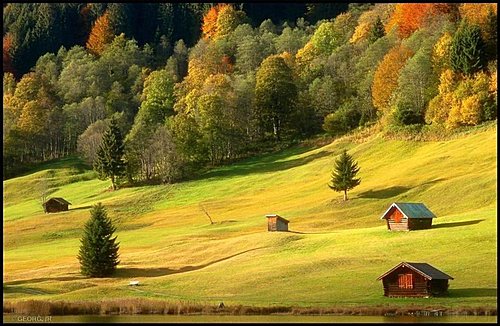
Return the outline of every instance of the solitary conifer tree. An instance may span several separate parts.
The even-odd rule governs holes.
[[[123,138],[120,131],[117,126],[115,120],[112,120],[109,129],[104,133],[103,138],[98,150],[96,159],[93,166],[95,171],[99,174],[99,179],[104,180],[110,177],[113,190],[116,190],[116,178],[124,175],[126,168],[124,158],[124,147]]]
[[[331,176],[332,176],[331,185],[329,184],[328,186],[335,191],[344,191],[344,201],[348,200],[347,194],[347,190],[349,190],[360,184],[360,178],[355,178],[360,169],[357,164],[349,154],[344,150],[340,157],[335,161],[335,166]]]
[[[384,26],[379,16],[378,16],[370,32],[369,37],[369,42],[372,43],[373,43],[380,38],[386,35],[385,34]]]
[[[91,277],[103,277],[110,276],[114,271],[119,262],[118,257],[119,243],[116,243],[116,235],[113,239],[112,236],[116,229],[107,215],[106,210],[99,202],[97,205],[94,205],[90,212],[91,216],[85,225],[84,234],[82,238],[78,258],[80,262],[81,272],[83,275]]]

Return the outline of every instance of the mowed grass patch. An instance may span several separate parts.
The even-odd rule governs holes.
[[[15,300],[39,296],[53,300],[98,300],[102,298],[143,297],[200,301],[209,300],[240,304],[264,305],[273,304],[310,306],[319,305],[396,304],[496,305],[496,129],[490,129],[449,141],[429,142],[388,141],[376,136],[363,143],[336,142],[319,148],[298,148],[241,162],[206,173],[204,178],[178,184],[124,188],[114,192],[106,190],[110,182],[93,179],[61,184],[56,193],[72,202],[77,209],[57,214],[45,214],[21,209],[31,198],[16,195],[3,210],[16,218],[4,218],[5,256],[4,282],[12,291],[4,291],[4,298]],[[118,227],[117,233],[120,243],[121,263],[115,278],[102,279],[76,279],[79,269],[76,257],[79,245],[79,230],[88,218],[90,206],[101,200]],[[449,297],[426,299],[395,299],[382,297],[382,284],[375,278],[401,261],[427,262],[453,276]],[[389,232],[380,216],[393,201],[423,202],[438,216],[431,230],[397,233]],[[360,165],[361,185],[349,192],[350,201],[342,202],[342,194],[334,192],[327,187],[335,158],[346,147]],[[268,233],[265,214],[276,213],[290,219],[290,233]],[[13,189],[21,189],[33,179],[28,176],[9,180],[8,197]],[[128,287],[128,281],[138,279],[142,285],[135,288]],[[38,290],[45,294],[21,292],[22,287]],[[210,224],[206,211],[216,223]]]

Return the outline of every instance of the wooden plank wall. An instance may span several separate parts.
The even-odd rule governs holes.
[[[432,219],[430,218],[423,218],[421,219],[411,219],[408,226],[410,230],[428,229],[431,228],[432,224]]]
[[[384,291],[384,296],[405,297],[422,297],[429,296],[427,280],[421,275],[407,268],[398,268],[398,269],[385,277],[383,281]],[[400,288],[398,281],[398,274],[406,274],[410,273],[413,275],[413,289],[408,289]]]
[[[388,220],[389,228],[390,230],[399,231],[407,231],[408,229],[408,219],[404,218],[398,223],[391,219]]]

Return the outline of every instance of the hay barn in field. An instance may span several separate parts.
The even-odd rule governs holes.
[[[45,213],[54,213],[64,211],[68,211],[68,206],[72,204],[71,203],[60,197],[55,197],[48,200],[44,203],[43,202],[43,206]]]
[[[380,218],[381,219],[386,219],[388,230],[395,231],[404,231],[424,229],[429,229],[432,225],[432,219],[437,217],[422,203],[404,203],[396,202],[392,204]]]
[[[266,215],[266,217],[268,221],[268,231],[288,231],[288,225],[289,221],[286,219],[276,214],[268,214],[270,215]]]
[[[448,281],[454,278],[426,263],[416,263],[402,262],[376,279],[382,280],[384,291],[384,296],[393,297],[427,297],[447,294],[448,286]]]

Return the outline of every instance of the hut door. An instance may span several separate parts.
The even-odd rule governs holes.
[[[406,289],[413,289],[413,275],[411,274],[399,274],[398,277],[398,284],[399,288]]]

